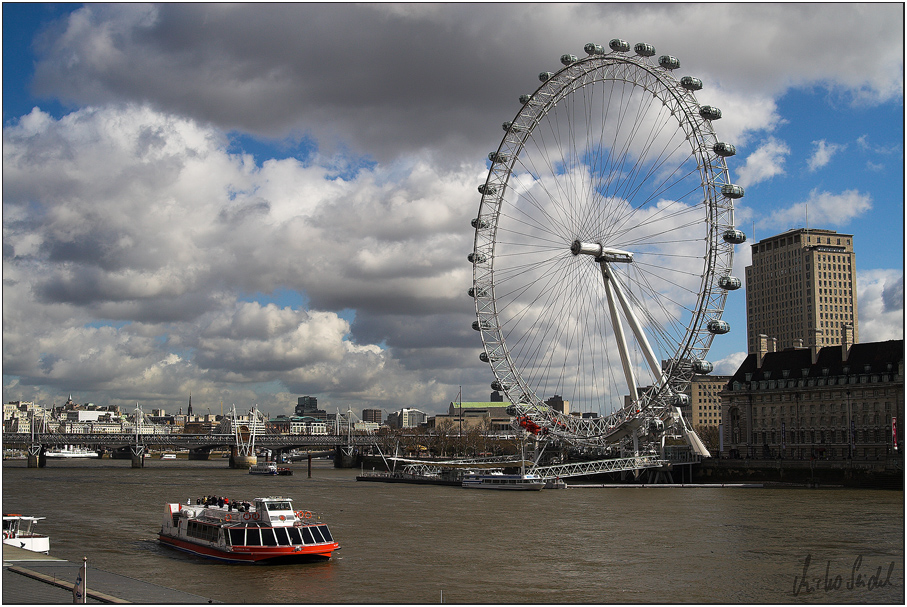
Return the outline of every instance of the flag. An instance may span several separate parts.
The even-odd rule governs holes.
[[[83,566],[79,569],[79,573],[75,584],[72,589],[73,595],[73,603],[86,603],[86,582],[87,558],[83,558]]]

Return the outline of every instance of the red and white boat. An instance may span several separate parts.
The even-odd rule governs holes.
[[[292,499],[283,497],[256,498],[247,504],[234,502],[230,505],[186,505],[175,503],[166,504],[164,521],[159,534],[160,543],[197,555],[229,562],[247,563],[304,561],[330,558],[339,545],[333,538],[327,526],[309,511],[293,510]]]

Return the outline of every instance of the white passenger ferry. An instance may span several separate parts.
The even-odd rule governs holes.
[[[537,491],[545,488],[546,482],[539,475],[533,474],[505,474],[502,472],[493,472],[489,473],[472,473],[464,476],[462,483],[463,488],[471,488],[505,490]]]
[[[290,498],[280,497],[254,498],[251,503],[233,501],[226,505],[186,505],[175,503],[166,504],[164,520],[159,535],[161,543],[196,555],[229,562],[248,563],[297,561],[330,558],[334,550],[340,548],[326,525],[309,511],[294,510]]]
[[[50,547],[49,536],[36,533],[35,528],[38,521],[42,520],[46,517],[33,517],[16,514],[3,514],[2,519],[3,544],[9,545],[35,552],[47,554]]]

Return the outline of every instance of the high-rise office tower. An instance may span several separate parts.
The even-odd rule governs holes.
[[[826,230],[800,228],[764,239],[752,245],[752,265],[746,268],[746,292],[748,353],[757,352],[760,334],[774,341],[776,350],[797,346],[825,346],[839,344],[846,340],[850,343],[858,343],[858,325],[855,258],[852,235]]]

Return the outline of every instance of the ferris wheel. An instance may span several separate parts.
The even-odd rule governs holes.
[[[532,433],[585,445],[609,445],[676,418],[693,375],[713,370],[706,357],[714,336],[731,330],[721,318],[727,294],[742,284],[731,272],[734,246],[746,240],[734,224],[733,201],[743,196],[743,188],[730,182],[725,158],[735,154],[735,147],[717,139],[712,124],[722,116],[719,109],[698,103],[693,93],[703,87],[698,78],[674,76],[680,60],[666,54],[656,59],[653,46],[614,39],[607,49],[592,43],[585,45],[586,57],[561,56],[562,69],[539,74],[540,87],[521,97],[517,116],[503,124],[504,135],[498,148],[488,155],[490,165],[476,218],[471,222],[475,230],[472,289],[477,319],[472,325],[484,340],[480,360],[489,363],[496,378],[490,387],[505,392],[517,423]],[[581,418],[565,414],[558,397],[572,410],[592,414]]]

